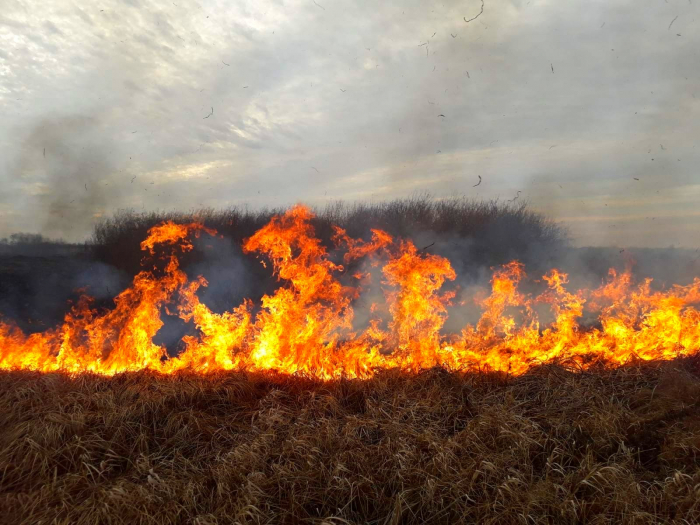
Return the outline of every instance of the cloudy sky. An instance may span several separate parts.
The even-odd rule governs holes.
[[[77,0],[4,0],[0,21],[0,237],[16,231],[40,232],[69,239],[85,239],[95,218],[121,208],[185,210],[203,206],[281,206],[300,201],[319,206],[330,200],[380,200],[428,192],[436,197],[460,196],[508,200],[517,196],[566,225],[578,245],[661,246],[700,246],[700,172],[700,0],[483,0],[458,1],[262,0],[137,0],[84,2]]]

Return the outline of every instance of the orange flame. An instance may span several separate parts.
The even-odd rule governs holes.
[[[190,281],[180,268],[176,250],[192,251],[191,235],[217,233],[197,223],[181,225],[167,222],[152,228],[140,248],[153,257],[157,248],[171,247],[164,270],[141,271],[130,287],[118,295],[111,310],[97,311],[89,297],[82,297],[66,316],[63,325],[42,333],[26,334],[10,322],[0,322],[0,368],[109,374],[147,369],[167,374],[187,369],[203,373],[229,370],[274,371],[305,374],[321,378],[372,376],[377,369],[393,367],[412,372],[439,365],[452,370],[494,369],[520,375],[536,364],[555,362],[587,368],[596,364],[618,366],[635,359],[670,359],[700,350],[700,280],[663,291],[652,291],[650,278],[635,286],[630,271],[619,274],[611,270],[608,281],[596,290],[567,291],[568,275],[553,269],[543,277],[548,289],[534,297],[518,290],[526,275],[522,264],[514,261],[494,271],[490,293],[478,302],[484,311],[476,324],[466,326],[457,334],[442,333],[449,309],[460,310],[451,304],[455,292],[440,292],[446,282],[457,277],[448,259],[419,251],[410,241],[396,241],[382,230],[372,230],[371,241],[352,239],[338,227],[333,240],[345,249],[344,262],[348,265],[365,258],[374,267],[382,264],[384,303],[371,302],[368,326],[360,331],[353,327],[355,303],[371,280],[370,273],[357,270],[350,274],[352,285],[342,284],[346,268],[333,262],[311,226],[312,212],[300,205],[273,219],[243,244],[244,251],[266,257],[281,285],[273,294],[263,296],[257,315],[250,299],[227,313],[216,314],[198,299],[197,291],[208,283],[202,276]],[[198,333],[184,337],[182,352],[174,358],[152,340],[162,326],[161,310],[175,304],[178,316],[195,324]],[[543,328],[535,305],[548,305],[555,320]],[[584,314],[598,318],[593,328],[580,324]]]

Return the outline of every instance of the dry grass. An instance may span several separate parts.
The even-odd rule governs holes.
[[[634,365],[623,369],[576,373],[548,366],[514,379],[493,374],[459,375],[433,369],[413,378],[387,371],[371,381],[320,382],[284,376],[231,374],[212,377],[181,376],[159,377],[146,373],[126,374],[111,378],[84,376],[73,379],[58,374],[0,373],[0,521],[13,524],[62,523],[70,524],[135,523],[179,524],[264,523],[700,523],[700,356],[670,363]]]

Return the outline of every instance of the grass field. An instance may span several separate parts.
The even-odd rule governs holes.
[[[650,523],[698,523],[700,519],[700,356],[670,362],[635,364],[625,368],[581,373],[547,366],[515,378],[492,374],[459,375],[435,369],[410,378],[387,370],[371,380],[323,382],[288,376],[231,374],[211,377],[182,375],[161,378],[148,373],[126,374],[110,378],[86,375],[72,379],[59,374],[0,373],[0,422],[1,522],[17,524],[187,523],[198,524],[247,523]]]

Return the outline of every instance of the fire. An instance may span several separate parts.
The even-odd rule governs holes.
[[[197,291],[209,283],[201,276],[191,281],[181,269],[176,252],[193,250],[191,236],[217,233],[197,223],[185,224],[164,223],[151,229],[140,247],[152,268],[136,275],[131,286],[115,297],[113,309],[97,311],[89,297],[82,297],[66,316],[63,325],[42,333],[26,334],[10,322],[0,322],[0,368],[106,374],[147,369],[168,374],[187,369],[202,373],[233,370],[297,372],[320,378],[351,377],[368,378],[380,368],[397,368],[412,372],[439,365],[451,370],[498,370],[520,375],[536,364],[556,362],[585,369],[594,365],[619,366],[633,360],[670,359],[700,350],[700,281],[653,292],[650,278],[635,286],[630,271],[619,274],[611,270],[608,280],[595,290],[568,291],[568,275],[553,269],[542,278],[547,288],[536,297],[518,290],[526,276],[524,266],[516,261],[494,270],[490,292],[478,300],[483,312],[476,324],[468,324],[457,334],[443,333],[448,314],[458,312],[465,302],[453,306],[455,291],[442,291],[445,284],[458,278],[447,258],[422,252],[407,240],[396,240],[383,231],[373,229],[371,241],[350,238],[344,230],[336,228],[333,240],[344,255],[338,265],[314,233],[311,210],[300,205],[276,218],[244,242],[243,251],[258,256],[262,264],[270,263],[280,286],[273,294],[264,296],[257,308],[250,300],[223,314],[214,313],[198,299]],[[180,354],[172,357],[152,340],[163,325],[160,314],[164,308],[195,324],[198,333],[184,337]],[[355,317],[365,291],[380,287],[385,301],[373,301],[364,313],[369,320],[359,329]],[[536,313],[544,304],[555,320],[544,326]],[[593,326],[583,325],[584,313],[597,319]],[[160,271],[154,257],[164,252]]]

